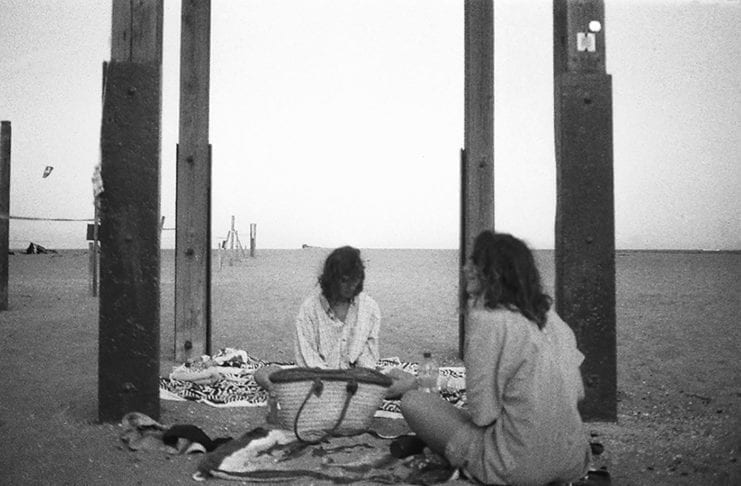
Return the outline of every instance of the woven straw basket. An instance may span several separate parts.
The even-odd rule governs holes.
[[[344,370],[331,370],[315,368],[292,368],[271,373],[270,378],[279,406],[277,416],[279,425],[286,429],[292,429],[301,440],[308,435],[315,436],[317,432],[330,433],[345,435],[360,432],[369,428],[370,422],[383,400],[385,392],[392,382],[391,378],[375,370],[364,368],[355,368]]]

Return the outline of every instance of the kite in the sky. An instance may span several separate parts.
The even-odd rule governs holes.
[[[51,166],[46,166],[44,170],[42,178],[44,178],[48,177],[51,173],[53,169],[53,167]]]

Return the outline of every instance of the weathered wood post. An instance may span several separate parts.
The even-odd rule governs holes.
[[[183,0],[181,10],[180,83],[179,143],[178,147],[176,197],[175,315],[175,359],[181,362],[204,354],[211,354],[210,329],[210,317],[211,221],[210,217],[211,201],[211,151],[209,143],[210,28],[211,16],[211,0]]]
[[[461,209],[459,303],[461,311],[459,323],[459,353],[462,358],[465,333],[465,284],[462,268],[470,254],[474,238],[485,229],[494,229],[494,151],[493,147],[494,131],[494,20],[492,0],[466,0],[464,4],[464,54],[465,58],[464,105],[464,148],[461,154]]]
[[[235,217],[233,214],[231,217],[231,225],[229,233],[230,245],[230,250],[233,250],[236,238],[235,237],[236,232],[235,225]]]
[[[92,285],[91,294],[94,298],[98,296],[99,288],[99,264],[100,256],[99,233],[99,210],[97,205],[94,212],[93,235],[93,249],[92,272]]]
[[[250,227],[250,257],[254,257],[255,256],[256,244],[256,224],[251,222]]]
[[[555,249],[555,294],[557,311],[574,329],[579,346],[586,356],[582,370],[587,395],[580,410],[586,420],[617,420],[614,205],[611,76],[606,74],[605,52],[604,5],[603,0],[555,0],[553,4],[554,26],[554,93],[557,190]]]
[[[2,121],[0,124],[0,311],[7,310],[9,303],[9,292],[8,288],[9,280],[9,262],[8,258],[9,244],[10,192],[11,130],[11,125],[10,121]]]
[[[111,61],[106,68],[101,136],[101,175],[104,190],[100,195],[100,242],[99,352],[98,415],[102,422],[118,422],[126,412],[138,411],[158,420],[160,413],[159,403],[160,235],[159,231],[161,122],[161,83],[163,4],[161,0],[113,0],[112,16]]]
[[[87,232],[86,237],[89,242],[88,265],[91,296],[96,297],[98,296],[99,268],[99,249],[98,240],[99,214],[97,200],[95,204],[96,205],[93,223],[87,225]]]
[[[93,297],[97,296],[97,289],[96,266],[95,243],[92,241],[88,241],[88,272],[90,291]]]

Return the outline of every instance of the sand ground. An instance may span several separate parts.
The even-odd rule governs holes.
[[[606,448],[594,465],[606,467],[617,485],[741,485],[741,361],[741,326],[737,325],[741,309],[741,253],[699,255],[689,258],[680,254],[627,253],[618,255],[618,347],[619,415],[617,423],[591,423],[586,426]],[[118,426],[97,422],[98,301],[89,293],[86,250],[48,255],[10,255],[9,310],[0,312],[0,435],[5,446],[0,459],[0,483],[9,485],[64,484],[189,484],[199,457],[129,452],[120,440]],[[213,258],[213,347],[236,346],[266,360],[290,360],[292,319],[302,298],[312,289],[324,249],[258,252],[257,258],[220,264]],[[415,361],[422,349],[429,349],[446,364],[457,364],[456,254],[449,251],[370,251],[364,252],[368,267],[367,290],[378,300],[384,314],[382,354]],[[161,401],[161,422],[198,424],[210,437],[235,436],[263,423],[264,409],[218,409],[194,403]],[[163,373],[173,364],[173,267],[171,251],[162,253],[161,341]],[[553,281],[547,253],[539,255],[545,282]]]

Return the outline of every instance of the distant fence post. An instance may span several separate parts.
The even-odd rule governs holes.
[[[8,310],[8,282],[9,278],[8,267],[9,237],[10,191],[10,170],[11,148],[11,125],[10,121],[2,121],[0,131],[0,311]]]
[[[256,243],[256,224],[251,222],[250,227],[250,257],[254,257],[255,255]]]
[[[98,221],[98,211],[96,207],[95,213],[94,224],[87,224],[87,239],[89,243],[88,247],[89,251],[89,277],[91,296],[96,297],[98,294],[99,268],[99,256],[98,233],[99,226]]]
[[[90,291],[92,296],[95,297],[97,294],[97,288],[96,290],[97,282],[96,276],[95,251],[95,243],[89,240],[88,245],[88,271]]]
[[[235,238],[236,231],[235,228],[235,217],[233,214],[231,217],[231,227],[229,232],[230,238],[230,250],[234,250]]]

